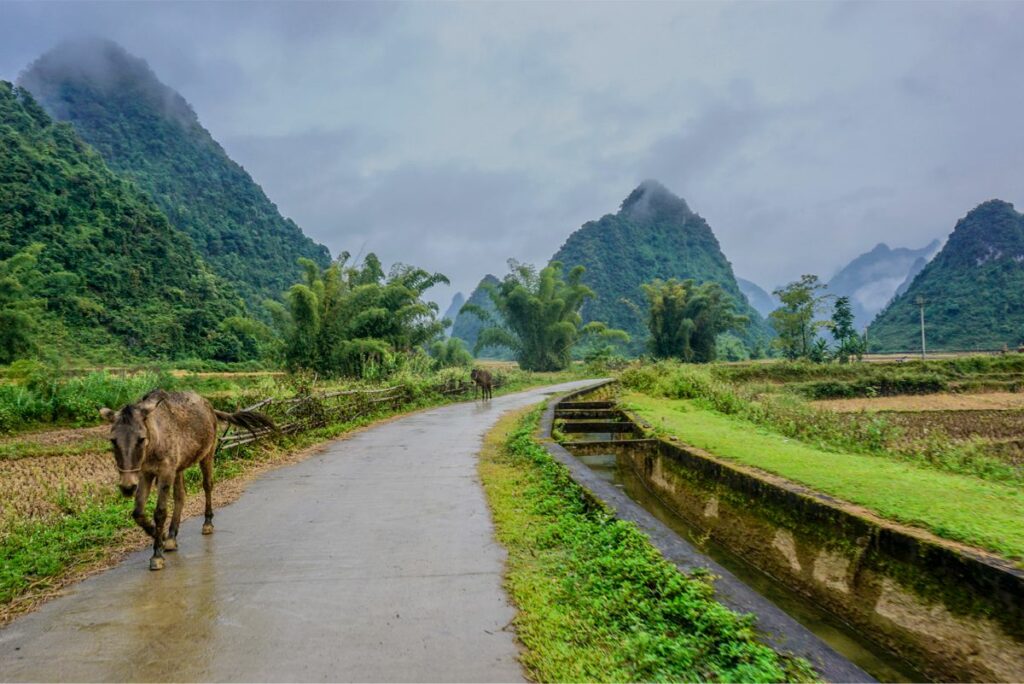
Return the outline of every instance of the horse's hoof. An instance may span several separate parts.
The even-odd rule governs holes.
[[[176,539],[172,538],[164,540],[163,550],[168,552],[172,552],[177,550],[177,544]]]
[[[158,571],[164,568],[164,558],[151,558],[149,568],[152,571]]]
[[[209,535],[213,533],[214,529],[212,523],[205,523],[202,528],[202,535]]]

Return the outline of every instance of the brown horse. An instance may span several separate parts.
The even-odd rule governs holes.
[[[119,487],[125,497],[135,495],[133,518],[154,540],[150,570],[161,570],[164,564],[163,551],[177,550],[176,539],[185,498],[183,471],[198,462],[201,468],[206,502],[203,535],[213,532],[212,484],[213,466],[217,442],[217,419],[255,432],[276,429],[272,421],[260,413],[244,411],[229,414],[214,409],[207,400],[193,392],[168,392],[154,389],[136,403],[128,405],[116,412],[106,407],[100,410],[101,416],[112,424],[110,437],[120,478]],[[158,496],[153,522],[146,517],[145,506],[154,483]],[[173,485],[174,507],[169,529],[164,533],[167,510],[167,500]]]
[[[475,384],[474,391],[474,399],[476,398],[478,390],[482,392],[482,399],[487,400],[492,398],[493,383],[493,379],[492,375],[489,371],[481,369],[472,369],[470,376]]]

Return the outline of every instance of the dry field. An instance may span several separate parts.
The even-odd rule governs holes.
[[[1018,467],[1024,465],[1024,393],[994,392],[990,393],[913,395],[885,397],[825,400],[810,402],[815,408],[831,410],[844,415],[847,420],[856,421],[868,414],[882,418],[888,423],[898,427],[904,440],[920,443],[934,437],[944,437],[959,443],[975,442],[989,456]]]
[[[868,398],[833,399],[810,402],[813,407],[844,413],[865,411],[876,412],[909,411],[913,412],[934,411],[1019,410],[1024,410],[1024,393],[1000,392],[991,393],[908,395]]]
[[[0,530],[16,520],[42,518],[62,512],[61,499],[76,500],[84,496],[111,492],[117,479],[110,450],[101,452],[90,452],[66,456],[39,456],[14,460],[0,461]]]

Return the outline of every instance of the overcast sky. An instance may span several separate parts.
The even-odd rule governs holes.
[[[12,81],[31,60],[64,38],[85,34],[111,38],[147,61],[164,82],[181,92],[229,154],[247,168],[281,210],[332,251],[376,251],[387,264],[398,260],[449,274],[454,288],[433,293],[444,306],[454,290],[469,291],[486,271],[503,274],[507,257],[543,264],[581,223],[610,213],[643,178],[658,178],[710,222],[737,274],[769,288],[811,271],[825,277],[878,242],[917,248],[949,233],[959,216],[995,196],[1020,205],[1024,191],[1024,3],[654,3],[178,4],[0,3],[0,78]]]

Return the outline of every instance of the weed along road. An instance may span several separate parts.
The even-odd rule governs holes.
[[[506,628],[514,614],[501,587],[504,551],[494,540],[490,515],[476,473],[476,460],[483,435],[505,411],[536,403],[548,395],[593,383],[586,381],[536,389],[483,402],[456,404],[413,414],[342,439],[299,464],[276,470],[252,483],[238,502],[216,511],[216,534],[200,536],[201,517],[185,521],[179,536],[180,551],[168,555],[164,571],[148,572],[149,549],[135,553],[118,566],[72,587],[67,594],[0,630],[0,679],[10,681],[521,681],[514,635]]]

